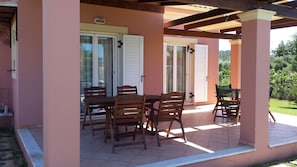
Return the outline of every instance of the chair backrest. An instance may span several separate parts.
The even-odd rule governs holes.
[[[140,122],[143,122],[144,118],[145,103],[145,99],[146,99],[144,95],[128,94],[130,95],[118,95],[115,97],[114,116],[113,120],[114,125],[123,125],[136,124]]]
[[[231,84],[225,85],[219,85],[215,84],[216,91],[219,89],[231,89],[231,87],[232,89]]]
[[[217,99],[220,100],[229,100],[227,99],[235,100],[239,100],[240,98],[240,89],[236,89],[226,88],[217,87],[216,91],[217,95]]]
[[[84,91],[84,95],[85,99],[87,97],[93,96],[94,97],[99,97],[106,96],[106,89],[105,87],[97,86],[93,86],[91,87],[85,88]],[[101,105],[96,104],[92,105],[89,105],[89,107],[90,109],[103,108],[105,107],[105,105]]]
[[[122,95],[133,94],[137,94],[137,88],[136,86],[126,85],[122,85],[124,86],[119,86],[117,87],[117,91],[118,95]]]
[[[217,85],[217,84],[215,85],[216,89],[216,96],[218,100],[221,99],[223,99],[225,97],[232,97],[232,95],[231,84],[227,85],[222,85],[224,86],[220,85]]]
[[[184,104],[185,97],[185,93],[175,92],[169,92],[171,93],[163,94],[162,92],[159,105],[159,109],[157,117],[157,121],[164,121],[173,120],[177,118],[181,118]]]
[[[105,87],[97,86],[91,86],[93,87],[89,87],[84,89],[84,93],[85,97],[88,96],[106,96],[106,89]]]

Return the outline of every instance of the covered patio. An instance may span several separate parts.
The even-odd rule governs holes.
[[[212,110],[215,105],[202,105],[198,106],[186,106],[184,111],[183,118],[187,138],[189,142],[185,143],[182,138],[165,140],[162,140],[161,147],[157,146],[155,135],[146,135],[148,147],[146,151],[141,144],[137,145],[125,146],[117,148],[115,154],[112,153],[112,148],[110,139],[105,144],[103,131],[97,131],[93,137],[90,127],[80,131],[80,167],[87,167],[104,166],[108,167],[115,166],[119,167],[150,166],[198,166],[194,163],[199,163],[199,166],[209,166],[210,160],[218,159],[234,155],[239,156],[250,152],[254,152],[255,148],[240,143],[240,122],[236,123],[235,120],[224,118],[218,118],[214,123]],[[280,146],[297,142],[297,130],[296,117],[277,113],[273,113],[278,122],[274,122],[271,118],[267,119],[269,126],[269,148],[273,149]],[[43,127],[35,127],[37,128],[22,129],[18,131],[27,149],[27,153],[31,153],[30,158],[35,166],[42,166],[43,162],[42,154],[43,150]],[[181,132],[177,125],[171,133],[179,135]],[[280,160],[287,156],[277,155],[273,160]],[[263,159],[261,162],[252,162],[251,165],[270,162]],[[232,162],[225,162],[219,166],[231,166]],[[131,138],[119,140],[132,140]],[[35,150],[40,150],[39,153]],[[237,166],[243,166],[239,164]]]
[[[256,163],[261,163],[291,156],[297,154],[296,127],[288,118],[282,123],[280,116],[275,115],[277,122],[271,123],[268,116],[269,86],[269,50],[270,29],[296,25],[297,16],[296,1],[271,0],[218,0],[214,1],[206,0],[117,0],[112,1],[100,0],[36,0],[24,1],[10,0],[15,4],[9,14],[9,19],[5,23],[9,26],[10,44],[5,45],[1,43],[0,47],[5,49],[2,58],[9,61],[4,63],[6,78],[8,85],[1,86],[8,88],[9,106],[14,112],[14,126],[24,150],[28,147],[26,140],[38,142],[29,142],[29,146],[33,146],[33,151],[27,153],[27,160],[38,166],[52,167],[63,166],[70,167],[89,166],[101,164],[112,165],[134,166],[146,164],[160,166],[163,160],[169,166],[187,165],[192,166],[246,166]],[[199,43],[209,45],[207,67],[208,75],[202,81],[208,80],[207,98],[205,102],[209,104],[215,102],[215,91],[214,86],[218,81],[218,38],[231,39],[231,81],[232,87],[241,88],[241,115],[240,126],[217,119],[214,125],[212,121],[212,113],[199,110],[203,108],[187,108],[184,117],[188,140],[187,144],[177,141],[163,141],[162,147],[157,147],[154,136],[148,136],[149,144],[147,151],[140,147],[132,147],[126,150],[118,149],[116,155],[112,154],[109,144],[103,142],[102,133],[98,133],[93,137],[88,129],[81,131],[80,122],[80,87],[80,35],[82,31],[86,32],[97,31],[112,31],[119,34],[140,35],[144,37],[144,73],[142,77],[144,94],[159,94],[163,91],[163,48],[164,36],[199,38]],[[163,17],[164,7],[168,5],[203,5],[212,7],[206,11],[175,20],[166,21]],[[97,15],[106,17],[106,25],[100,26],[94,23],[94,19]],[[141,163],[135,156],[125,157],[128,161],[121,159],[124,152],[137,156],[143,154],[149,156],[141,156]],[[227,27],[209,30],[209,26],[216,27],[217,24],[231,27]]]

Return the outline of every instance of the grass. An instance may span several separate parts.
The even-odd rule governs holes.
[[[271,98],[270,101],[270,106],[269,108],[271,112],[275,112],[289,115],[297,116],[297,106],[295,102],[284,100],[280,100]]]

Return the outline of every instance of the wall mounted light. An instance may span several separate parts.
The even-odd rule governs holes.
[[[99,24],[105,24],[106,23],[106,19],[105,18],[100,16],[96,16],[95,18],[94,16],[94,23]]]

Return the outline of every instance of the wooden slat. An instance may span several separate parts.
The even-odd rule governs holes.
[[[191,22],[215,16],[228,13],[233,12],[232,10],[220,9],[216,9],[206,12],[193,15],[179,19],[175,20],[165,23],[164,24],[164,28],[166,28],[187,23],[190,22]]]
[[[236,15],[238,14],[233,14],[233,15],[221,17],[219,18],[209,20],[195,23],[186,25],[184,27],[185,31],[186,30],[199,27],[206,26],[213,24],[222,23],[222,22],[231,21],[239,19],[240,18]]]
[[[159,13],[164,13],[164,7],[158,5],[142,3],[134,2],[130,1],[112,0],[80,0],[81,3],[84,3],[98,5],[108,6],[121,8],[137,10],[144,11]]]
[[[297,19],[297,9],[295,8],[290,7],[282,5],[273,4],[259,1],[255,0],[176,0],[177,2],[181,2],[191,4],[197,4],[211,6],[226,9],[238,11],[247,11],[255,9],[263,9],[267,10],[276,11],[276,15],[279,16],[292,19]]]
[[[192,31],[186,30],[169,29],[164,28],[164,34],[171,35],[180,35],[184,36],[201,37],[213,38],[220,39],[237,39],[241,38],[240,36],[232,34],[215,33],[207,32]]]

